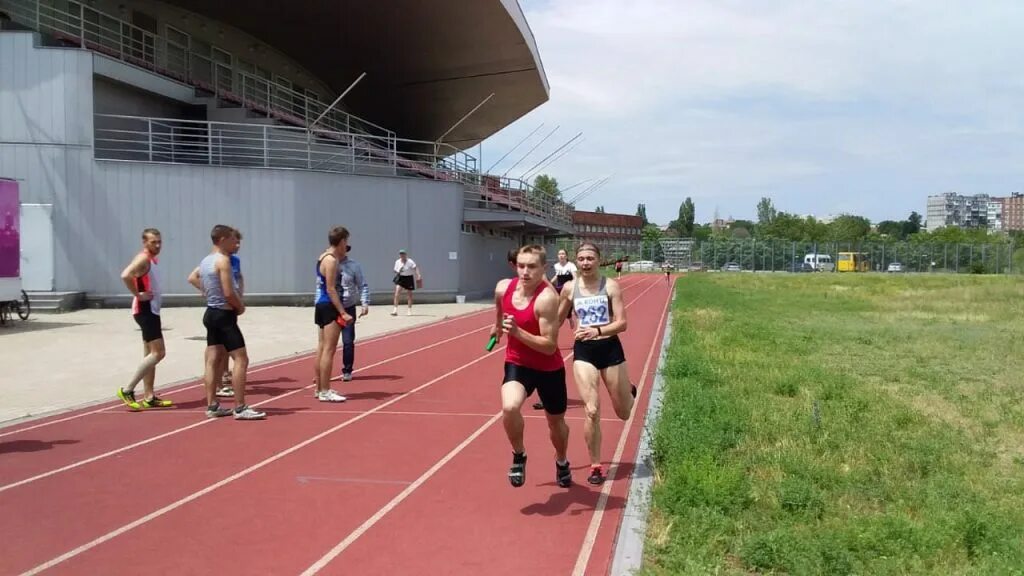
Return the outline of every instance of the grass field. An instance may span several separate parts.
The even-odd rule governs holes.
[[[672,342],[665,368],[665,403],[654,433],[656,471],[643,574],[1024,574],[1024,280],[1003,276],[889,275],[692,274],[679,281],[673,309]]]

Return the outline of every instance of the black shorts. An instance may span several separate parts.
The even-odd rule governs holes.
[[[234,310],[207,308],[203,318],[203,323],[207,330],[207,346],[223,346],[229,352],[245,347],[245,341],[237,322],[238,315]]]
[[[566,372],[564,367],[554,371],[540,371],[506,362],[504,366],[504,377],[503,384],[512,381],[518,382],[524,386],[528,397],[536,390],[547,414],[557,415],[564,414],[567,408]]]
[[[332,323],[337,321],[337,319],[340,315],[336,307],[330,302],[323,302],[315,304],[314,320],[316,324],[321,328]]]
[[[585,362],[591,364],[600,371],[626,362],[623,348],[617,334],[609,338],[584,341],[575,341],[574,346],[574,361]]]
[[[415,285],[414,276],[410,275],[407,276],[403,275],[399,275],[396,284],[404,289],[411,291],[415,290]]]
[[[162,328],[161,317],[147,310],[141,312],[133,315],[136,322],[141,329],[143,341],[147,343],[156,340],[162,339]]]

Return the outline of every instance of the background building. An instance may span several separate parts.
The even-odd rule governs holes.
[[[100,301],[125,293],[117,274],[139,247],[139,231],[150,226],[164,231],[164,289],[173,294],[193,295],[185,277],[209,248],[209,228],[220,222],[239,227],[246,237],[241,255],[251,294],[304,301],[313,290],[312,266],[331,225],[344,224],[353,232],[353,256],[363,262],[374,294],[390,292],[391,265],[403,246],[424,269],[426,296],[448,300],[456,294],[486,294],[507,271],[504,255],[511,245],[529,240],[547,242],[572,233],[571,208],[560,202],[541,202],[526,182],[483,175],[469,148],[548,100],[548,84],[533,36],[516,0],[353,2],[198,0],[0,0],[0,176],[20,181],[23,237],[39,239],[24,246],[23,283],[33,291],[81,291]]]
[[[643,217],[634,215],[591,212],[577,210],[573,212],[573,223],[575,230],[575,236],[573,240],[576,245],[582,242],[587,241],[595,243],[601,250],[603,258],[607,261],[623,257],[628,257],[635,260],[639,258],[642,246]]]
[[[968,228],[989,228],[989,206],[991,199],[989,195],[981,194],[967,196],[949,192],[939,195],[929,196],[927,200],[926,217],[925,227],[929,232],[942,227],[953,226]]]

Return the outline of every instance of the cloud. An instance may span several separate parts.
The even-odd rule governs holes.
[[[563,128],[522,165],[530,166],[581,129],[587,141],[547,170],[565,184],[614,173],[610,183],[579,204],[631,212],[644,200],[654,221],[671,220],[684,196],[693,196],[700,220],[710,218],[714,210],[750,218],[760,196],[772,196],[780,210],[826,214],[841,208],[876,219],[903,218],[911,210],[923,211],[926,195],[951,189],[1007,195],[1021,183],[1024,83],[1016,72],[1024,46],[1024,3],[896,0],[845,2],[822,0],[631,0],[522,0],[551,84],[551,101],[484,144],[496,159],[542,122]]]

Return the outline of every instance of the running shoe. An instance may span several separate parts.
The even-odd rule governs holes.
[[[206,414],[207,418],[216,418],[228,416],[232,414],[232,410],[229,408],[221,408],[218,402],[207,407]]]
[[[352,372],[343,372],[342,375],[342,379],[344,382],[348,382],[352,380]]]
[[[325,391],[321,392],[318,396],[318,400],[322,402],[345,402],[347,398],[339,394],[332,389]]]
[[[589,484],[595,485],[599,485],[605,483],[606,477],[603,472],[601,466],[592,466],[590,475],[587,480]]]
[[[257,411],[250,407],[245,405],[234,408],[234,420],[258,420],[265,419],[267,413]]]
[[[143,408],[165,408],[170,407],[174,404],[172,401],[159,398],[155,395],[149,399],[143,400],[142,404]]]
[[[219,387],[214,394],[218,397],[227,397],[229,398],[234,396],[234,392],[233,387],[229,384]]]
[[[572,485],[572,476],[569,462],[567,460],[564,466],[556,461],[556,482],[560,487],[567,488]]]
[[[119,388],[117,392],[117,397],[128,407],[132,410],[135,411],[141,410],[141,406],[134,396],[134,391],[127,391],[121,388]]]
[[[513,487],[522,487],[525,483],[525,474],[527,457],[525,453],[521,454],[513,453],[513,461],[508,474],[509,481]]]
[[[543,403],[541,402],[537,402],[532,405],[533,410],[543,410],[544,408]]]

